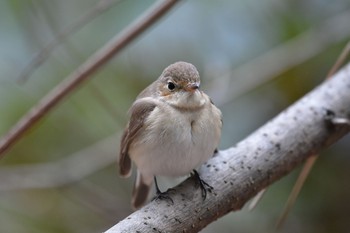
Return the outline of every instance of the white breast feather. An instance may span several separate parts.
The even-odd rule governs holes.
[[[152,112],[145,122],[146,128],[142,134],[136,139],[132,147],[129,151],[130,156],[142,174],[152,176],[156,175],[173,176],[182,176],[187,174],[210,158],[217,147],[220,139],[221,124],[220,117],[220,111],[213,106],[213,111],[203,107],[202,110],[196,113],[188,112],[184,111],[180,112],[172,107],[162,102],[158,102],[156,107]],[[203,115],[203,111],[209,111],[209,119],[204,119]],[[194,119],[193,128],[191,128],[191,123]],[[212,119],[218,119],[217,121]]]

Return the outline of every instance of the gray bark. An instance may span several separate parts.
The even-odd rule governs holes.
[[[301,99],[232,148],[218,152],[215,156],[200,168],[199,172],[202,178],[213,187],[213,191],[208,193],[207,198],[203,200],[200,189],[193,178],[189,178],[174,188],[175,192],[168,192],[174,203],[173,205],[165,200],[151,202],[141,209],[135,212],[109,229],[107,233],[122,232],[197,232],[212,222],[229,212],[241,209],[245,203],[260,191],[290,172],[310,156],[335,142],[349,131],[350,103],[350,63],[330,79],[323,83]]]

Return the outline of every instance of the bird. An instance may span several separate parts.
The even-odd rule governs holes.
[[[137,170],[136,179],[134,184],[131,203],[134,209],[138,209],[144,205],[147,199],[154,181],[158,199],[166,198],[172,200],[161,192],[157,183],[156,176],[179,177],[191,174],[199,179],[202,190],[202,194],[205,199],[206,193],[205,186],[211,186],[202,180],[195,169],[206,162],[216,152],[221,138],[222,120],[222,113],[213,103],[208,95],[200,90],[200,76],[195,66],[186,62],[180,61],[167,66],[159,77],[139,94],[129,110],[130,117],[121,139],[119,157],[119,172],[122,177],[130,177],[132,170],[132,163],[136,164]]]

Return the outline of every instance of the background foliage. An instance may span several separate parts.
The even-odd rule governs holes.
[[[322,0],[287,0],[210,1],[189,0],[181,3],[104,67],[89,81],[71,95],[12,148],[0,162],[0,232],[102,232],[132,212],[129,204],[133,179],[125,180],[118,176],[115,164],[120,133],[126,122],[126,112],[139,91],[153,81],[167,65],[179,60],[191,62],[198,68],[202,78],[202,89],[209,93],[223,112],[224,124],[221,148],[231,147],[324,80],[326,75],[350,37],[350,17],[350,3],[345,0],[326,1]],[[7,0],[0,2],[0,135],[5,134],[18,119],[51,89],[95,51],[150,6],[154,1],[123,0],[113,5],[63,41],[25,81],[20,76],[22,70],[34,56],[61,31],[95,6],[98,0],[33,0],[29,1]],[[350,188],[348,184],[350,138],[346,137],[334,146],[323,153],[310,176],[282,232],[349,232]],[[244,210],[230,214],[207,227],[203,232],[271,232],[297,175],[297,170],[271,187],[258,207],[252,212]],[[164,180],[162,184],[163,190],[174,183]]]

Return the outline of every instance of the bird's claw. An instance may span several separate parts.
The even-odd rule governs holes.
[[[207,195],[207,191],[209,191],[211,193],[214,188],[206,182],[200,178],[200,177],[197,171],[195,170],[194,169],[192,174],[191,172],[191,177],[194,177],[196,180],[197,184],[197,186],[198,184],[201,189],[202,195],[203,200],[205,200]]]

